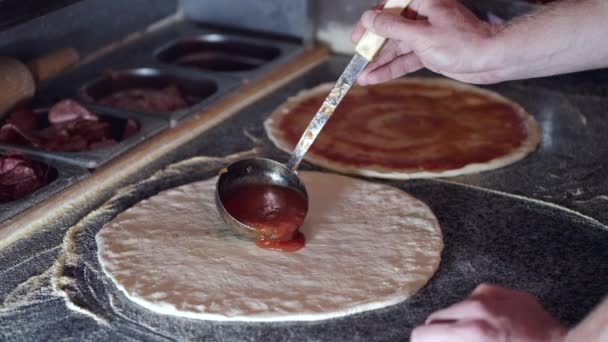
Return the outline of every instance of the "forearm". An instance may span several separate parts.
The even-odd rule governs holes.
[[[516,19],[505,24],[488,43],[488,63],[499,80],[509,80],[545,76],[599,68],[608,67],[608,0],[564,0],[536,13]]]

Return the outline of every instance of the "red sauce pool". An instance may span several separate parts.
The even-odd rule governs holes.
[[[289,188],[275,185],[246,184],[233,188],[225,194],[222,199],[223,204],[228,213],[241,222],[256,229],[260,233],[255,245],[264,248],[292,252],[305,246],[305,237],[298,229],[305,219],[308,205],[306,199],[298,192]]]

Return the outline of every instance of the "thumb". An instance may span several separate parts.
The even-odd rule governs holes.
[[[403,41],[410,44],[422,37],[425,33],[428,24],[426,21],[418,20],[411,20],[395,14],[381,11],[369,10],[362,15],[361,20],[362,25],[367,29],[383,37],[396,40]]]

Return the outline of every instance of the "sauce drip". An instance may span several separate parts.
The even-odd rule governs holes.
[[[305,245],[305,236],[298,229],[305,219],[308,205],[306,199],[298,192],[286,187],[273,185],[251,184],[244,184],[230,190],[223,196],[222,201],[227,212],[239,221],[257,230],[259,234],[256,243],[258,247],[290,252],[298,250]]]

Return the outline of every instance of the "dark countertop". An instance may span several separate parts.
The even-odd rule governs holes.
[[[439,270],[427,285],[410,300],[383,309],[326,321],[299,323],[225,323],[192,320],[154,314],[130,302],[99,272],[94,235],[103,223],[125,208],[164,189],[212,176],[225,160],[204,158],[177,165],[151,179],[138,183],[131,191],[115,197],[105,209],[87,217],[76,230],[66,233],[70,227],[60,222],[49,225],[47,229],[0,252],[0,340],[53,340],[67,337],[76,340],[153,340],[194,339],[202,341],[293,341],[389,341],[406,339],[412,327],[422,322],[430,312],[458,301],[481,282],[492,282],[526,290],[538,295],[542,303],[566,325],[576,324],[608,291],[608,215],[605,209],[608,202],[608,145],[604,137],[608,129],[608,74],[605,70],[551,78],[503,83],[488,87],[520,103],[539,120],[543,133],[540,149],[520,162],[504,168],[473,175],[442,179],[386,183],[400,187],[428,204],[436,214],[443,229],[445,246]],[[286,155],[274,148],[265,136],[261,123],[272,109],[299,90],[337,79],[347,59],[335,56],[328,62],[232,117],[166,159],[165,164],[199,155],[220,157],[251,149],[256,143],[266,156],[286,161]],[[63,251],[61,244],[65,236],[73,237],[74,248],[69,250],[67,261],[54,264]],[[52,290],[52,281],[64,291]]]

